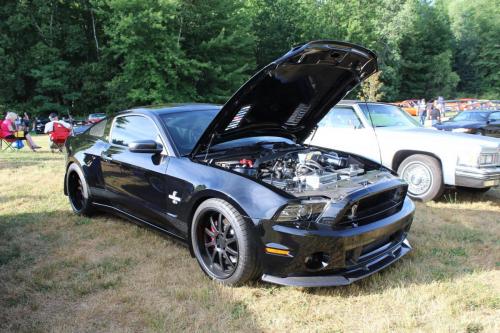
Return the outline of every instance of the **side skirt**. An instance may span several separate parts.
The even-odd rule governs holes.
[[[144,220],[137,217],[124,211],[112,206],[95,202],[91,203],[96,206],[100,209],[116,214],[136,224],[143,226],[151,227],[155,231],[159,232],[164,235],[165,234],[172,237],[172,238],[180,243],[184,246],[187,246],[186,240],[183,238],[157,225]]]

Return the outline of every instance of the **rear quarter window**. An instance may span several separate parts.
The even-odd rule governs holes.
[[[88,134],[91,136],[101,138],[106,138],[109,132],[108,119],[103,119],[103,120],[96,124],[92,126],[89,130]]]

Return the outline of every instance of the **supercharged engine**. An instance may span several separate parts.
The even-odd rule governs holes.
[[[379,170],[367,170],[361,162],[348,156],[342,156],[334,152],[326,152],[310,149],[303,149],[289,152],[271,152],[258,156],[248,156],[233,160],[215,161],[216,165],[253,177],[288,192],[306,195],[323,195],[331,197],[333,189],[337,196],[342,195],[380,180],[383,175],[390,177],[390,172]]]

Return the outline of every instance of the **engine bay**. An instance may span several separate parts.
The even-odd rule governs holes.
[[[339,154],[335,152],[303,147],[299,149],[284,151],[270,151],[259,154],[250,154],[230,159],[210,161],[220,167],[228,169],[257,179],[287,192],[304,196],[324,196],[337,199],[348,193],[376,182],[393,178],[389,171],[379,167],[375,169],[372,162],[370,166],[356,158],[346,154]]]

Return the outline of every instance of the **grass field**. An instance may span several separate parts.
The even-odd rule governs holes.
[[[410,238],[414,251],[389,269],[348,287],[312,289],[280,287],[259,282],[238,288],[222,287],[205,277],[185,247],[148,229],[139,227],[118,218],[104,214],[92,219],[73,216],[63,192],[64,156],[46,151],[32,153],[25,150],[17,153],[0,153],[0,330],[18,332],[101,332],[105,331],[136,332],[194,331],[207,332],[500,332],[500,190],[493,190],[481,195],[450,192],[441,201],[418,205]],[[46,137],[36,137],[42,146],[47,146]]]

